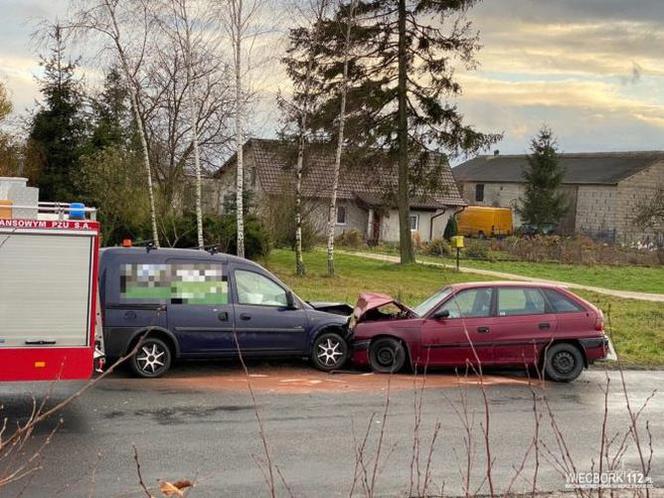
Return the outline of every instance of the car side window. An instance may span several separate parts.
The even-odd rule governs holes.
[[[558,313],[581,312],[585,311],[583,307],[554,289],[544,289],[544,292],[554,312]]]
[[[546,302],[543,296],[539,290],[535,288],[518,288],[506,287],[498,289],[498,316],[512,316],[519,315],[542,314],[546,313]]]
[[[238,298],[238,304],[254,305],[273,306],[280,307],[287,306],[286,290],[268,278],[256,272],[241,270],[236,270],[234,274]]]
[[[228,304],[228,283],[221,264],[209,262],[197,261],[186,262],[180,261],[170,261],[165,263],[144,263],[122,264],[120,272],[120,294],[122,302],[204,305],[219,305]]]
[[[488,317],[491,313],[491,307],[493,288],[480,288],[478,289],[470,289],[461,291],[449,300],[443,304],[439,311],[449,311],[449,318],[459,318]]]

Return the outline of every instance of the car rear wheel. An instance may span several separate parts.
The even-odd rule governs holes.
[[[340,334],[332,332],[320,334],[314,341],[312,355],[312,360],[317,369],[324,371],[330,371],[338,369],[344,365],[348,358],[348,345],[346,341]]]
[[[577,347],[571,344],[561,343],[552,346],[546,350],[544,367],[547,377],[556,382],[570,382],[576,379],[581,373],[584,367],[584,363],[582,354]]]
[[[148,378],[154,378],[162,376],[171,367],[172,356],[170,348],[161,340],[157,338],[146,338],[142,343],[137,352],[131,359],[131,366],[134,373],[138,376]]]
[[[401,370],[405,364],[406,356],[406,352],[402,343],[396,339],[388,338],[384,338],[374,341],[371,345],[369,351],[369,360],[372,370],[379,373],[395,373]]]

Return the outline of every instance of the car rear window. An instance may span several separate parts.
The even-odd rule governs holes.
[[[499,288],[498,293],[498,315],[501,316],[527,315],[532,314],[542,314],[546,312],[546,303],[544,297],[537,288],[515,288]]]
[[[552,307],[554,312],[558,313],[575,312],[579,312],[586,311],[580,305],[571,299],[565,296],[561,293],[553,289],[543,289],[544,292]]]

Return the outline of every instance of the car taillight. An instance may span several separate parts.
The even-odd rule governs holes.
[[[604,319],[603,314],[601,310],[599,310],[596,316],[595,324],[594,327],[596,331],[604,331]]]

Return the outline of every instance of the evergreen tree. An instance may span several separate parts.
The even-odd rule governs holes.
[[[451,156],[461,153],[472,154],[487,147],[499,139],[499,135],[483,134],[465,124],[461,113],[449,99],[461,94],[461,86],[454,78],[454,65],[459,62],[472,69],[475,55],[479,48],[478,36],[463,16],[478,0],[374,0],[353,5],[353,0],[341,2],[334,16],[309,29],[297,28],[290,32],[292,62],[288,72],[297,85],[298,72],[310,51],[323,51],[323,55],[315,57],[316,92],[327,100],[309,125],[333,137],[338,114],[340,94],[337,89],[343,77],[344,54],[348,53],[348,88],[346,112],[347,144],[368,151],[386,152],[393,163],[398,165],[398,183],[395,193],[399,209],[401,262],[414,261],[409,222],[410,195],[417,190],[437,190],[441,178],[435,170],[427,171],[432,162],[427,159],[427,152],[432,151]],[[343,50],[348,19],[353,19],[351,45],[348,51]],[[320,41],[313,36],[311,31],[320,29],[322,33]],[[415,177],[425,184],[413,185]],[[355,8],[354,16],[349,15],[350,8]],[[365,160],[369,165],[378,161]]]
[[[126,145],[131,140],[134,124],[130,114],[128,92],[124,83],[119,69],[113,65],[106,74],[103,90],[93,99],[91,104],[93,117],[92,130],[90,138],[90,145],[95,149],[101,149],[105,147],[117,145]]]
[[[32,148],[38,152],[32,156],[38,158],[40,170],[38,183],[42,200],[49,201],[66,201],[75,200],[79,194],[73,183],[74,176],[79,170],[79,158],[84,141],[86,128],[83,113],[83,95],[80,81],[74,76],[78,65],[76,61],[65,60],[65,46],[60,26],[55,26],[51,38],[51,53],[48,59],[43,58],[41,63],[45,72],[40,82],[40,90],[44,98],[44,102],[34,116],[29,136]]]
[[[519,211],[525,223],[538,227],[549,224],[558,224],[567,210],[564,194],[559,191],[565,172],[559,161],[557,150],[557,144],[552,132],[548,127],[543,126],[539,131],[536,137],[531,140],[531,153],[528,157],[528,168],[522,173],[525,181],[525,194],[520,206]]]

